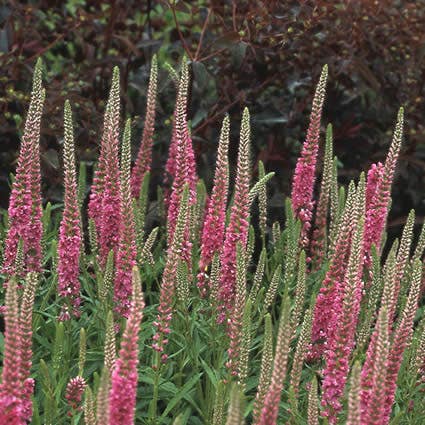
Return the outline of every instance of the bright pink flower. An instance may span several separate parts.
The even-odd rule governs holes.
[[[217,162],[215,171],[213,188],[210,200],[208,200],[201,238],[201,253],[199,263],[198,286],[201,290],[201,294],[205,295],[207,288],[205,287],[206,281],[206,272],[212,260],[215,253],[220,252],[223,245],[225,226],[228,191],[229,170],[228,159],[229,127],[229,118],[226,116],[223,123],[218,150]]]
[[[196,166],[191,138],[189,132],[187,120],[187,95],[189,79],[187,62],[183,62],[181,79],[180,79],[178,96],[176,105],[175,120],[175,127],[173,130],[173,137],[172,146],[174,143],[175,155],[175,170],[172,176],[173,180],[168,208],[167,224],[168,240],[169,245],[172,241],[180,204],[182,194],[185,184],[188,184],[189,190],[189,202],[192,206],[196,201],[196,184],[198,179],[196,173]],[[189,246],[189,240],[185,240],[185,245]]]
[[[177,276],[177,272],[179,261],[184,260],[182,249],[182,245],[186,237],[187,226],[189,205],[188,204],[188,187],[186,184],[183,189],[182,198],[180,203],[180,207],[176,223],[173,239],[167,250],[167,257],[165,266],[162,277],[160,292],[160,299],[158,309],[158,315],[156,321],[152,322],[156,328],[156,332],[153,338],[154,342],[151,347],[159,353],[163,353],[164,347],[168,342],[167,336],[171,332],[170,325],[172,317],[176,286]]]
[[[42,63],[39,59],[35,68],[31,99],[20,150],[15,178],[12,187],[8,211],[9,227],[7,237],[5,242],[3,271],[8,274],[15,274],[15,263],[19,241],[22,240],[23,245],[24,271],[41,271],[41,249],[42,227],[41,218],[42,212],[40,182],[40,170],[39,147],[40,127],[42,112],[45,96],[45,92],[42,87],[41,72]]]
[[[69,381],[66,387],[65,399],[66,399],[70,407],[74,410],[79,410],[81,407],[82,396],[87,385],[84,379],[80,376],[76,376]]]
[[[131,307],[132,281],[132,269],[136,264],[137,250],[136,245],[135,222],[133,210],[130,181],[131,151],[131,121],[128,119],[124,132],[122,153],[121,174],[122,179],[121,184],[122,207],[121,212],[122,219],[120,225],[118,249],[116,261],[116,270],[114,286],[114,296],[115,310],[126,318]]]
[[[350,189],[347,200],[347,204],[341,222],[341,227],[338,234],[334,252],[330,262],[330,265],[319,291],[314,308],[311,340],[312,344],[310,348],[309,357],[316,360],[322,356],[338,324],[337,319],[341,308],[343,295],[343,282],[350,250],[350,246],[352,234],[351,217],[351,212],[353,208],[353,196],[354,192]]]
[[[138,199],[143,180],[146,173],[150,171],[152,159],[152,151],[154,127],[155,122],[156,104],[157,80],[157,59],[155,54],[152,59],[150,78],[147,96],[147,101],[145,121],[144,126],[141,144],[135,164],[132,171],[131,182],[132,196]]]
[[[65,186],[64,207],[64,211],[59,231],[58,254],[58,291],[60,296],[68,300],[69,304],[73,307],[73,313],[79,317],[80,293],[79,270],[79,262],[82,243],[81,226],[75,167],[75,160],[71,106],[68,101],[65,104],[65,127],[64,150]]]
[[[322,384],[322,404],[325,408],[323,413],[328,419],[330,424],[335,424],[337,420],[337,415],[342,408],[341,399],[348,376],[350,359],[355,342],[355,334],[360,308],[363,286],[361,279],[363,268],[363,224],[356,224],[357,229],[352,242],[350,256],[344,279],[343,289],[344,293],[341,307],[339,309],[340,312],[336,318],[336,327],[334,333],[328,341],[328,345],[325,355],[326,364],[323,374],[324,378]],[[362,206],[364,207],[364,198]]]
[[[367,174],[366,198],[366,212],[371,205],[373,200],[376,193],[377,188],[383,175],[384,169],[383,163],[379,162],[376,164],[372,164]]]
[[[309,126],[305,142],[304,142],[301,154],[297,162],[294,176],[292,186],[291,198],[292,202],[292,207],[296,217],[300,219],[303,225],[301,234],[303,247],[307,247],[309,239],[308,234],[310,232],[314,203],[313,198],[313,194],[315,182],[315,173],[319,143],[320,124],[325,92],[328,69],[326,65],[323,68],[319,82],[315,92]]]
[[[372,172],[369,194],[369,205],[366,214],[366,219],[364,235],[364,246],[367,266],[370,262],[369,258],[371,246],[374,244],[378,249],[380,246],[381,238],[387,218],[389,203],[391,195],[391,186],[393,181],[395,169],[401,145],[403,129],[404,111],[400,108],[394,133],[392,142],[383,169],[379,171],[379,167]],[[370,195],[373,189],[373,180],[377,178],[377,184],[374,192],[374,196],[370,199]],[[372,178],[373,174],[377,176]]]
[[[226,230],[223,251],[220,259],[221,267],[220,284],[218,296],[222,304],[219,319],[221,323],[224,319],[224,311],[231,311],[235,293],[236,273],[236,250],[238,242],[245,249],[248,237],[249,221],[249,210],[250,206],[249,195],[251,175],[250,166],[250,123],[249,110],[245,108],[243,114],[242,122],[241,126],[236,178],[233,205],[231,209],[229,224]]]
[[[105,114],[104,125],[104,130],[102,138],[98,167],[95,173],[93,181],[89,204],[89,217],[93,219],[97,230],[100,250],[99,260],[102,267],[106,264],[107,257],[110,251],[117,248],[119,236],[121,199],[120,191],[119,153],[119,133],[120,103],[119,70],[115,66],[111,89]]]
[[[140,280],[133,279],[133,301],[129,313],[125,330],[122,339],[118,359],[116,360],[112,375],[111,389],[109,395],[109,425],[133,425],[135,414],[138,374],[137,370],[139,349],[138,348],[138,335],[143,314],[144,303],[140,287],[136,288],[136,285],[140,285]]]
[[[172,182],[172,186],[171,193],[166,194],[166,203],[168,207],[168,228],[169,236],[168,240],[171,241],[174,226],[178,211],[178,206],[179,200],[184,183],[188,183],[190,190],[190,198],[192,203],[196,198],[196,186],[198,179],[196,171],[196,165],[192,142],[187,121],[187,108],[188,98],[189,76],[188,65],[184,57],[182,63],[181,75],[178,87],[178,92],[174,114],[171,142],[167,162],[165,168],[166,173],[165,182]]]
[[[16,281],[9,281],[6,294],[5,331],[3,366],[0,387],[0,419],[0,423],[18,425],[25,424],[25,414],[22,404],[23,382],[21,374],[21,331],[19,323],[19,308]]]

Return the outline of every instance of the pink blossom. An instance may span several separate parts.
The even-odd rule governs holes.
[[[112,373],[112,380],[111,389],[109,395],[109,425],[133,425],[135,416],[136,398],[138,375],[137,371],[138,359],[138,334],[143,315],[144,302],[140,290],[136,285],[140,285],[140,280],[133,280],[133,301],[129,313],[125,330],[122,338],[120,351]]]
[[[146,114],[142,138],[140,147],[135,164],[132,171],[131,180],[131,184],[132,196],[136,198],[139,197],[140,190],[145,174],[150,171],[152,158],[152,151],[154,127],[155,122],[157,81],[157,60],[155,54],[152,59],[151,70],[147,99]]]
[[[118,245],[120,222],[120,210],[121,198],[120,194],[119,151],[120,88],[119,84],[119,70],[115,66],[110,93],[104,119],[104,128],[98,165],[93,180],[89,204],[89,217],[94,220],[98,236],[99,246],[100,247],[99,258],[101,266],[105,266],[108,254],[112,249],[114,252]]]
[[[355,334],[360,308],[360,304],[362,296],[363,284],[361,277],[363,269],[363,224],[356,224],[356,233],[353,238],[349,260],[344,279],[342,304],[336,319],[336,326],[333,334],[328,341],[328,345],[325,355],[326,365],[323,372],[324,378],[322,384],[322,404],[325,408],[324,413],[330,424],[336,424],[338,412],[342,409],[341,399],[348,376],[350,358],[355,342]]]
[[[73,410],[79,410],[81,407],[82,396],[87,385],[84,379],[80,376],[76,376],[69,381],[66,388],[65,398],[70,406]]]
[[[65,181],[64,211],[59,231],[58,254],[58,291],[60,296],[68,300],[77,316],[80,302],[79,261],[82,242],[81,228],[79,206],[75,168],[75,160],[73,134],[71,110],[68,100],[65,105],[65,132],[64,153]]]
[[[239,242],[244,249],[248,240],[249,218],[249,188],[251,176],[250,169],[250,135],[249,110],[245,108],[243,114],[240,136],[236,179],[233,205],[231,209],[229,224],[226,230],[223,251],[220,259],[221,269],[219,293],[218,295],[221,303],[221,311],[219,317],[219,322],[224,320],[224,311],[231,312],[235,293],[236,273],[236,247]]]
[[[201,290],[201,294],[205,295],[206,274],[205,272],[209,266],[216,252],[220,252],[223,245],[226,215],[226,209],[228,193],[228,179],[229,169],[227,156],[228,154],[229,120],[227,116],[224,120],[221,134],[214,179],[214,184],[211,197],[208,201],[206,211],[201,238],[201,253],[199,263],[198,286]]]
[[[127,317],[131,304],[132,282],[132,270],[136,263],[137,250],[136,247],[135,222],[133,210],[130,181],[131,143],[131,121],[128,120],[125,128],[122,152],[121,175],[122,177],[121,186],[122,208],[120,214],[122,218],[120,224],[118,248],[116,262],[116,271],[114,285],[114,296],[115,310],[120,314]]]
[[[369,191],[369,205],[366,214],[366,220],[364,234],[364,246],[367,265],[370,263],[369,257],[371,246],[374,244],[378,249],[380,246],[381,238],[387,218],[389,205],[391,194],[391,186],[393,181],[395,169],[398,158],[401,145],[403,128],[404,116],[403,108],[400,108],[397,119],[396,127],[394,133],[392,142],[383,169],[379,168],[371,172],[371,180]],[[377,178],[377,182],[373,197],[370,197],[374,185],[372,181]],[[372,178],[375,175],[380,177]]]
[[[307,247],[308,243],[308,233],[310,232],[314,203],[313,198],[313,194],[315,182],[315,173],[317,158],[319,147],[319,138],[322,109],[325,95],[326,82],[328,70],[326,64],[323,68],[321,76],[315,93],[308,131],[302,150],[301,154],[297,162],[293,179],[291,197],[292,203],[292,207],[296,217],[300,219],[303,225],[301,234],[302,240],[301,242],[303,247]]]
[[[14,274],[17,251],[20,239],[23,245],[23,259],[24,271],[41,271],[41,249],[42,227],[41,219],[42,211],[41,202],[39,144],[41,117],[46,92],[42,89],[41,72],[41,61],[39,60],[35,68],[31,99],[20,150],[15,178],[12,187],[8,210],[9,228],[5,243],[3,271],[8,274]]]

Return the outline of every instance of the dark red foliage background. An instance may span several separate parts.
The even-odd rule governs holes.
[[[163,65],[166,61],[176,67],[184,51],[192,63],[192,78],[190,115],[200,173],[209,183],[212,173],[218,132],[224,112],[229,112],[232,120],[232,159],[235,155],[241,110],[246,105],[251,109],[253,130],[253,161],[263,160],[267,169],[278,172],[271,185],[271,213],[275,219],[281,214],[284,195],[288,194],[293,168],[305,134],[314,87],[323,64],[329,64],[330,73],[323,125],[331,122],[334,126],[336,152],[341,162],[340,173],[344,182],[385,157],[398,107],[402,104],[406,110],[406,134],[395,186],[390,226],[399,226],[412,206],[417,209],[420,223],[424,216],[425,150],[425,0],[405,1],[376,0],[342,1],[233,1],[229,0],[193,1],[129,1],[41,0],[37,1],[10,1],[0,7],[0,124],[1,206],[7,207],[8,174],[13,171],[28,100],[32,71],[36,58],[41,55],[45,61],[47,97],[42,133],[42,153],[46,200],[60,201],[62,192],[60,158],[63,102],[70,99],[75,111],[78,158],[91,166],[96,158],[102,119],[112,67],[118,64],[122,77],[122,95],[124,115],[135,116],[135,152],[143,124],[145,97],[152,53],[157,53],[161,65],[154,181],[159,182],[170,136],[170,122],[175,96],[173,85]]]

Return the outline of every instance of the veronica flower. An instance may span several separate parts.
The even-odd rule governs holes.
[[[81,228],[75,167],[75,157],[72,118],[72,113],[70,104],[67,100],[65,103],[64,124],[65,133],[64,140],[64,157],[65,179],[64,211],[59,231],[58,254],[58,291],[60,296],[66,299],[72,307],[75,315],[79,316],[80,295],[79,268],[79,264],[82,242]]]
[[[82,401],[82,397],[85,389],[87,385],[84,379],[80,376],[76,376],[69,381],[66,387],[65,399],[66,399],[70,407],[74,410],[79,410]],[[72,413],[69,415],[72,416]]]
[[[136,161],[132,170],[131,179],[131,189],[133,197],[138,198],[139,196],[141,185],[145,175],[151,170],[153,137],[155,120],[156,108],[157,84],[157,76],[158,72],[157,59],[156,55],[153,55],[152,59],[149,85],[147,95],[147,100],[146,113],[142,139]]]
[[[140,276],[136,267],[133,267],[133,298],[128,317],[125,330],[122,337],[121,346],[112,374],[112,380],[109,398],[109,425],[133,425],[135,416],[136,398],[138,374],[137,370],[139,349],[138,348],[138,335],[143,316],[144,302],[141,287]]]
[[[185,60],[183,61],[175,112],[172,145],[174,146],[173,159],[175,165],[172,184],[171,193],[169,200],[167,220],[168,244],[172,241],[184,185],[188,183],[189,191],[189,204],[193,206],[196,202],[196,184],[197,180],[196,173],[196,167],[191,138],[189,132],[187,120],[187,96],[189,80],[189,75],[188,66]]]
[[[94,176],[91,194],[89,204],[89,217],[94,220],[98,236],[100,255],[100,263],[103,268],[106,263],[107,257],[111,249],[115,251],[118,244],[120,221],[120,208],[121,201],[119,180],[120,182],[120,176],[118,159],[119,155],[119,121],[120,111],[119,84],[119,70],[115,66],[111,89],[105,114],[104,127],[98,166]]]
[[[20,363],[22,354],[21,349],[21,339],[19,321],[19,307],[17,287],[15,279],[9,281],[7,286],[5,304],[6,304],[5,321],[6,328],[5,332],[3,364],[0,387],[0,424],[25,425],[26,423],[22,404],[23,380],[22,380]]]
[[[400,108],[394,133],[392,142],[382,172],[377,170],[375,174],[382,173],[378,179],[374,195],[369,202],[369,206],[366,212],[366,218],[364,240],[364,247],[367,260],[367,264],[370,264],[368,259],[372,244],[379,248],[383,231],[387,218],[389,205],[391,194],[391,187],[394,176],[395,169],[400,150],[402,140],[404,117],[404,109]],[[369,186],[373,186],[371,182]]]
[[[281,395],[287,372],[289,349],[292,331],[289,321],[289,302],[287,298],[284,298],[279,325],[275,355],[273,365],[273,369],[269,388],[265,397],[260,417],[254,425],[276,425],[279,411],[279,407]]]
[[[188,212],[189,208],[188,203],[189,192],[187,184],[183,189],[182,197],[172,242],[167,251],[167,257],[165,266],[162,277],[160,292],[160,296],[157,320],[153,323],[156,328],[156,332],[153,338],[154,342],[152,348],[159,353],[163,353],[165,346],[168,342],[168,335],[171,331],[170,327],[173,311],[173,306],[176,290],[177,274],[179,262],[182,258],[182,245],[187,227]],[[163,354],[163,359],[165,362],[167,355]]]
[[[220,260],[221,270],[219,292],[218,296],[222,305],[219,320],[224,321],[224,309],[231,311],[235,293],[236,273],[236,248],[239,241],[244,249],[247,245],[249,222],[249,187],[251,178],[250,163],[250,123],[249,110],[245,108],[243,114],[241,127],[237,167],[237,171],[234,194],[234,201],[231,210],[229,224],[226,230],[223,249]]]
[[[41,271],[41,247],[42,229],[41,216],[40,171],[39,148],[40,126],[43,106],[45,98],[45,91],[42,87],[42,63],[39,58],[35,67],[30,104],[23,134],[15,177],[12,187],[8,211],[9,227],[5,243],[3,271],[8,274],[15,274],[15,262],[18,251],[19,242],[21,239],[23,246],[23,263],[25,271]]]
[[[418,260],[414,262],[411,286],[406,304],[401,315],[401,319],[399,324],[393,335],[392,342],[388,357],[388,365],[384,389],[385,387],[384,416],[384,424],[389,422],[392,406],[394,402],[398,375],[403,359],[403,353],[410,344],[413,332],[413,323],[418,306],[418,301],[420,290],[422,270],[422,263]]]
[[[354,209],[355,186],[351,181],[349,188],[346,204],[341,222],[333,255],[332,255],[329,268],[322,283],[314,308],[311,343],[309,357],[316,359],[320,357],[324,353],[326,346],[336,324],[335,316],[341,304],[342,292],[342,285],[346,269],[346,265],[350,251],[350,246],[352,230],[352,216]]]
[[[208,201],[207,210],[202,230],[201,241],[201,253],[199,263],[198,286],[204,296],[206,289],[206,272],[212,260],[215,253],[220,251],[223,244],[225,227],[227,198],[228,194],[229,167],[228,160],[229,128],[229,119],[227,115],[223,121],[218,150],[217,160],[214,178],[214,183],[211,196]]]
[[[364,209],[365,195],[364,180],[361,179],[358,187],[355,222],[356,230],[352,242],[349,260],[343,286],[344,292],[342,304],[336,317],[337,325],[328,341],[328,348],[325,353],[326,365],[323,373],[324,377],[322,385],[322,404],[325,408],[323,415],[328,417],[329,423],[335,424],[337,420],[337,415],[342,408],[340,400],[346,383],[349,369],[349,363],[355,341],[354,337],[357,324],[363,287],[361,279],[363,268],[363,247]]]
[[[376,325],[374,334],[376,342],[376,350],[373,361],[372,382],[368,405],[364,412],[362,412],[362,423],[370,425],[379,425],[389,423],[383,421],[385,409],[384,401],[385,389],[385,385],[388,363],[389,340],[388,317],[386,306],[384,305],[381,309]]]
[[[130,308],[132,288],[132,270],[136,263],[137,250],[136,245],[135,223],[132,200],[130,182],[131,150],[131,120],[128,120],[126,124],[123,139],[121,170],[121,195],[122,201],[120,230],[118,248],[116,263],[116,270],[114,286],[114,295],[115,309],[122,315],[126,317]]]
[[[32,363],[32,357],[33,353],[32,348],[32,337],[33,333],[32,326],[32,321],[34,306],[35,291],[38,283],[38,275],[33,272],[29,272],[26,278],[25,286],[20,307],[19,322],[20,346],[21,344],[20,355],[20,378],[23,384],[22,393],[22,413],[25,420],[30,421],[32,417],[32,397],[34,389],[34,379],[30,378],[30,374]]]
[[[317,158],[319,147],[319,138],[322,109],[325,96],[326,82],[328,74],[328,68],[326,64],[322,70],[321,76],[315,92],[309,126],[308,129],[306,139],[303,145],[302,151],[297,163],[293,180],[291,193],[292,207],[296,217],[300,219],[303,225],[301,234],[303,247],[307,247],[308,243],[308,234],[310,230],[314,203],[313,199],[313,195],[315,180],[315,173]]]
[[[312,237],[311,246],[314,268],[316,270],[320,269],[324,257],[327,249],[326,242],[327,238],[328,216],[329,206],[331,195],[331,191],[333,167],[332,126],[328,125],[326,133],[326,143],[322,176],[319,200],[317,206]]]

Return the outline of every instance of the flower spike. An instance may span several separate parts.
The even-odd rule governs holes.
[[[120,351],[112,373],[112,382],[109,399],[109,425],[124,424],[133,424],[135,419],[136,397],[138,375],[137,370],[139,349],[138,348],[138,335],[143,316],[144,302],[141,287],[140,275],[137,267],[133,267],[132,274],[133,292],[132,301],[124,333],[122,339]]]
[[[82,241],[80,215],[77,190],[77,183],[75,167],[75,153],[71,107],[69,101],[66,101],[64,112],[64,180],[65,189],[64,200],[64,208],[63,217],[60,225],[58,247],[58,292],[60,296],[64,298],[71,307],[74,315],[79,316],[80,296],[80,287],[79,276],[80,268],[79,263],[81,251]]]
[[[308,246],[314,202],[313,199],[313,194],[315,182],[315,174],[317,158],[319,147],[319,137],[322,109],[325,97],[326,83],[328,75],[328,68],[326,64],[322,70],[318,85],[314,96],[312,110],[308,129],[306,139],[303,145],[302,151],[297,163],[293,180],[291,196],[292,202],[292,208],[297,218],[299,218],[303,224],[301,238],[301,243],[304,248]]]
[[[120,314],[126,318],[131,304],[132,282],[132,269],[136,264],[137,250],[136,245],[135,222],[131,192],[130,179],[131,157],[131,119],[126,122],[123,138],[121,166],[121,217],[120,230],[116,263],[116,269],[114,287],[114,296],[115,310]]]
[[[146,113],[142,139],[136,161],[132,170],[131,179],[131,188],[133,198],[138,198],[143,180],[146,173],[150,172],[152,159],[152,149],[156,110],[157,82],[158,69],[157,56],[153,55],[152,59],[150,77],[147,98]]]
[[[212,261],[214,254],[220,251],[223,244],[225,227],[227,198],[228,196],[229,172],[228,155],[229,135],[230,125],[228,116],[226,116],[223,121],[220,137],[214,179],[214,184],[211,196],[209,200],[201,237],[201,254],[199,262],[198,286],[201,292],[204,296],[206,291],[206,272]]]
[[[42,62],[40,58],[35,66],[30,104],[23,134],[16,172],[11,192],[8,211],[9,225],[7,236],[5,242],[3,272],[9,275],[16,274],[16,258],[18,251],[19,241],[22,240],[23,246],[23,260],[24,272],[29,271],[39,272],[41,268],[41,250],[42,228],[41,216],[42,212],[40,186],[40,171],[39,144],[41,119],[45,96],[45,91],[42,87]]]
[[[237,173],[234,192],[234,202],[231,210],[229,224],[226,230],[223,250],[221,257],[221,272],[219,292],[219,298],[222,304],[222,311],[220,312],[219,321],[224,321],[223,311],[226,309],[231,312],[235,292],[236,278],[236,247],[239,241],[245,249],[248,239],[249,217],[249,187],[251,178],[250,165],[250,117],[248,109],[245,108],[243,114],[240,135],[237,169]]]

